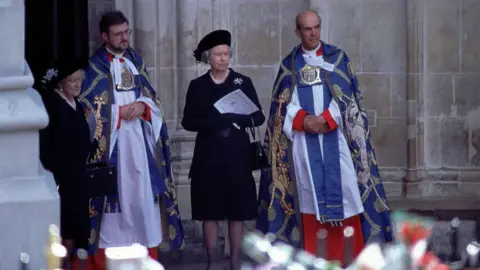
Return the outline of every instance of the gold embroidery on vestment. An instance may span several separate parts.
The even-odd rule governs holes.
[[[93,244],[92,245],[95,243],[96,237],[96,233],[95,229],[91,229],[90,234],[89,240],[89,244]]]
[[[173,225],[169,225],[169,232],[168,232],[170,240],[174,240],[177,234],[175,227]]]

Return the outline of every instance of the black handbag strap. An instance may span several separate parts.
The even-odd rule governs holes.
[[[258,126],[256,128],[254,121],[254,120],[251,116],[250,121],[251,119],[251,127],[249,127],[250,132],[252,136],[252,138],[254,142],[257,141],[257,133],[259,137],[260,132],[260,130]],[[259,140],[261,138],[258,138],[258,139]]]
[[[93,165],[91,165],[95,163],[93,161],[95,153],[98,149],[98,145],[97,148],[93,151],[89,151],[89,153],[88,153],[86,162],[87,168],[88,171],[93,169]],[[106,164],[108,164],[108,160],[110,159],[107,159]]]
[[[92,159],[93,161],[92,155],[92,151],[89,151],[88,155],[87,156],[86,164],[87,166],[87,170],[91,170],[92,168],[92,162],[93,164]]]

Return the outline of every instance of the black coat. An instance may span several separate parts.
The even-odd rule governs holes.
[[[219,162],[223,164],[226,162],[230,163],[238,167],[247,162],[246,157],[248,153],[249,136],[245,129],[252,126],[252,119],[254,126],[259,126],[264,123],[265,117],[262,111],[256,91],[250,78],[234,71],[230,68],[230,72],[224,83],[220,84],[214,83],[209,72],[191,81],[187,93],[182,122],[183,128],[188,131],[198,132],[196,137],[194,154],[190,172],[191,177],[199,170],[210,168]],[[261,109],[251,115],[220,114],[213,104],[227,94],[236,90],[240,89]],[[219,147],[219,142],[216,135],[226,130],[235,134],[229,135],[229,140],[223,147]],[[234,82],[238,77],[243,83],[239,85]],[[234,127],[233,122],[241,127],[241,131]]]
[[[82,190],[86,190],[86,163],[91,145],[89,127],[79,102],[75,98],[76,111],[58,94],[52,91],[42,93],[42,98],[49,117],[49,123],[47,127],[40,131],[40,156],[43,166],[54,174],[57,185],[60,185],[60,194],[71,192],[77,194]]]
[[[192,218],[196,220],[236,220],[240,221],[256,219],[257,213],[256,187],[251,169],[249,146],[250,140],[246,128],[253,126],[260,126],[265,120],[258,98],[251,79],[230,69],[229,74],[224,82],[220,84],[214,83],[209,73],[191,81],[187,94],[182,122],[182,126],[187,130],[197,132],[193,158],[189,176],[191,180],[191,196]],[[261,109],[250,115],[220,114],[214,106],[214,103],[227,94],[240,89]],[[240,128],[234,126],[235,122]]]
[[[88,246],[89,228],[89,215],[87,177],[87,167],[86,163],[89,153],[92,149],[92,145],[90,141],[90,131],[80,104],[75,98],[76,107],[76,111],[57,93],[53,91],[40,92],[49,117],[49,123],[47,127],[40,131],[40,158],[43,165],[46,169],[52,172],[59,189],[61,208],[61,229],[63,238],[75,240],[77,247],[85,248]]]

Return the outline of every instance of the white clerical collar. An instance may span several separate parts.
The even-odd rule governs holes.
[[[123,57],[124,52],[119,53],[115,53],[110,50],[106,45],[105,47],[107,51],[108,52],[114,56],[119,58],[122,57]]]
[[[316,54],[318,50],[318,48],[319,50],[321,46],[321,42],[319,42],[318,46],[316,48],[312,50],[309,50],[305,49],[302,45],[302,50],[305,52],[303,53],[311,56],[316,56]]]
[[[317,52],[321,49],[321,43],[319,43],[319,44],[315,49],[311,50],[305,50],[302,45],[303,52],[303,56],[304,60],[308,65],[322,68],[329,71],[333,71],[334,69],[334,65],[325,61],[322,55],[321,56],[322,52],[320,51],[321,54],[317,56]]]

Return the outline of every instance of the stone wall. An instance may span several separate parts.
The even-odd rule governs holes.
[[[418,182],[409,185],[408,194],[414,196],[478,196],[479,165],[480,97],[480,68],[478,44],[480,33],[476,30],[480,20],[475,16],[480,10],[480,1],[474,0],[451,1],[447,0],[429,1],[408,0],[407,4],[408,8],[408,117],[409,130],[409,148],[411,152],[409,165],[418,169],[417,177],[411,179]],[[415,134],[412,128],[416,128]]]
[[[480,64],[475,46],[480,40],[480,33],[475,30],[480,22],[475,16],[480,10],[480,0],[174,0],[91,0],[91,44],[98,46],[98,22],[99,12],[117,7],[126,13],[134,30],[133,45],[143,55],[156,88],[163,100],[171,136],[178,195],[183,218],[190,219],[189,181],[187,175],[193,151],[194,134],[182,130],[180,124],[186,91],[190,80],[204,73],[207,67],[195,64],[191,53],[202,36],[215,29],[224,28],[233,33],[233,51],[232,68],[251,77],[256,88],[265,111],[268,111],[271,89],[281,58],[299,42],[294,33],[294,16],[304,8],[316,9],[323,18],[322,39],[345,50],[355,65],[364,95],[378,161],[389,198],[397,198],[403,193],[412,198],[428,196],[460,196],[478,194],[476,187],[480,172],[480,154],[477,150],[480,143],[480,109],[479,78]]]
[[[89,0],[88,2],[89,10],[88,14],[89,26],[89,34],[90,38],[89,43],[90,51],[93,52],[103,43],[100,36],[99,28],[99,24],[101,17],[104,12],[110,11],[115,9],[115,0]]]

